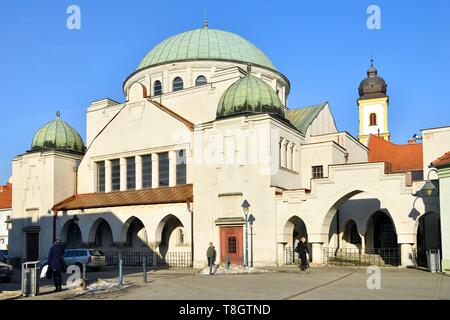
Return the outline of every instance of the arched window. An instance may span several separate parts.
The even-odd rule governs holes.
[[[158,96],[162,94],[162,85],[160,81],[158,80],[156,81],[155,81],[153,86],[154,92],[154,96]]]
[[[377,115],[375,113],[371,113],[370,116],[370,125],[373,126],[377,125]]]
[[[197,77],[195,84],[197,86],[199,86],[207,84],[207,80],[205,76],[201,75]]]
[[[353,222],[351,226],[350,233],[350,243],[353,244],[361,244],[361,238],[358,232],[356,223]]]
[[[178,91],[183,89],[183,81],[180,77],[176,77],[173,81],[172,86],[172,90],[174,91]]]

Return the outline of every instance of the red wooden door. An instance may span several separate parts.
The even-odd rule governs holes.
[[[220,245],[221,251],[221,262],[224,263],[226,262],[226,257],[228,254],[230,264],[238,264],[238,265],[242,264],[243,252],[243,231],[242,227],[221,227],[220,230],[220,237],[221,241]]]

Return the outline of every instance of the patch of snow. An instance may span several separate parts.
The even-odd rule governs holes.
[[[18,297],[22,296],[22,292],[20,291],[0,291],[0,300],[9,299]]]
[[[82,288],[76,289],[76,291],[80,291],[79,294],[94,294],[103,293],[116,292],[126,288],[128,288],[132,286],[133,285],[129,283],[125,283],[121,286],[119,286],[118,282],[115,278],[115,280],[109,280],[99,279],[94,283],[87,286],[86,291],[83,291]]]
[[[238,265],[230,265],[228,271],[225,266],[220,265],[216,265],[213,269],[213,273],[214,275],[221,274],[248,274],[262,273],[271,272],[268,270],[259,269],[252,267],[246,267]],[[199,273],[199,275],[209,275],[209,267],[202,269]]]

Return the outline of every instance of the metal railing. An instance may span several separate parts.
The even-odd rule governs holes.
[[[399,248],[367,248],[363,250],[356,248],[323,248],[323,261],[324,265],[345,266],[368,266],[372,265],[383,266],[397,266],[401,265],[401,253]],[[415,260],[415,254],[413,251],[413,260]]]
[[[120,255],[122,259],[122,265],[125,267],[142,267],[145,258],[145,263],[148,268],[180,268],[191,267],[191,252],[169,252],[162,256],[156,252],[144,251],[120,251]],[[108,266],[117,266],[119,263],[119,251],[104,251],[106,261]]]
[[[284,250],[284,261],[286,265],[290,265],[297,264],[299,260],[298,255],[293,249],[293,248],[287,246]]]

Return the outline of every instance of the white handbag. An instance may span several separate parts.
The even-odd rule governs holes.
[[[46,277],[46,274],[49,266],[47,265],[49,264],[45,265],[42,269],[40,276],[41,279]]]

